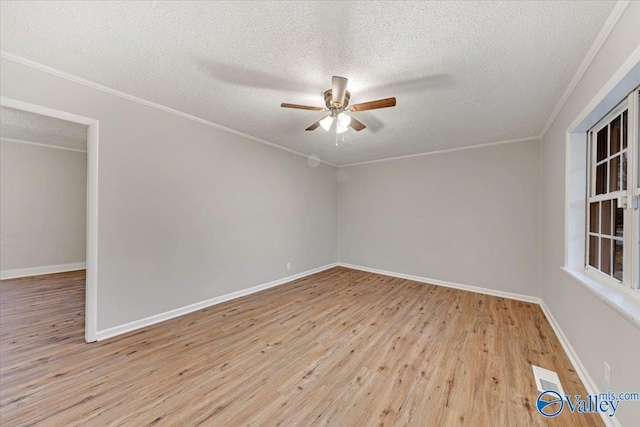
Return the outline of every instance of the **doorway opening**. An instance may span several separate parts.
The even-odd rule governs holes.
[[[78,192],[69,195],[69,199],[64,204],[63,215],[82,215],[71,212],[81,204],[85,204],[85,258],[84,265],[80,262],[75,262],[56,264],[60,271],[86,268],[85,295],[85,342],[96,341],[97,327],[98,253],[98,120],[6,97],[0,97],[0,105],[6,117],[13,116],[18,122],[29,123],[33,134],[27,139],[29,128],[23,129],[24,134],[23,138],[16,138],[20,133],[20,126],[15,127],[13,137],[5,134],[5,124],[3,119],[3,149],[11,150],[26,159],[33,155],[34,149],[29,154],[24,151],[25,146],[30,145],[32,149],[39,148],[46,150],[67,151],[68,156],[63,156],[66,168],[79,168],[82,163],[78,157],[86,154],[86,198],[78,198]],[[86,148],[79,145],[79,139],[67,138],[66,147],[59,147],[66,143],[59,140],[56,149],[44,141],[28,141],[37,138],[37,130],[33,128],[32,124],[39,121],[43,124],[53,124],[52,119],[69,122],[65,129],[73,135],[86,128]],[[36,266],[27,264],[30,262],[18,256],[2,263],[2,279],[16,277],[48,273],[47,268],[52,265]],[[66,217],[63,226],[69,228],[69,241],[64,244],[77,258],[78,245],[77,238],[78,230],[73,228],[72,222]],[[16,247],[20,246],[20,238],[28,240],[29,236],[20,236],[20,221],[29,221],[31,218],[17,218]],[[42,260],[48,256],[38,252],[39,249],[24,252],[25,257]],[[35,194],[19,194],[20,189],[13,188],[19,193],[14,195],[15,200],[25,200],[39,196]],[[39,212],[34,221],[45,221],[47,212]],[[49,197],[46,183],[40,187],[43,192],[42,197]],[[65,170],[58,165],[58,170],[69,176],[69,170]],[[46,206],[43,201],[40,206]],[[59,154],[55,158],[62,158]]]

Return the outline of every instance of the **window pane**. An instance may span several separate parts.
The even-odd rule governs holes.
[[[621,116],[618,116],[611,122],[610,127],[610,156],[620,151],[621,145],[620,137],[621,131]]]
[[[624,237],[624,208],[618,208],[617,204],[617,200],[613,199],[613,208],[615,217],[614,218],[614,235],[618,237]]]
[[[607,238],[601,238],[601,255],[600,259],[601,263],[600,268],[601,271],[606,274],[611,275],[611,270],[612,240]]]
[[[601,203],[602,208],[601,217],[601,234],[606,235],[611,235],[611,227],[612,219],[611,210],[612,206],[611,205],[611,200],[606,200]]]
[[[597,161],[601,161],[608,156],[607,151],[607,147],[608,143],[607,138],[607,134],[608,127],[607,125],[597,133]]]
[[[610,172],[609,191],[611,192],[620,190],[620,156],[617,156],[610,160]]]
[[[627,147],[627,111],[624,111],[622,117],[622,123],[623,121],[622,128],[622,147],[625,148]]]
[[[596,195],[605,193],[607,188],[607,164],[606,162],[596,167]]]
[[[590,224],[589,231],[595,233],[599,233],[599,208],[600,210],[599,202],[595,202],[590,204]]]
[[[598,258],[599,260],[599,241],[598,237],[594,236],[589,236],[589,265],[594,266],[592,267],[599,268]]]
[[[614,240],[614,264],[613,275],[617,280],[622,281],[623,277],[623,241]]]

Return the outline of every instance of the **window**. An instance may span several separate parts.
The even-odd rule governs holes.
[[[588,273],[596,278],[615,285],[635,290],[639,290],[640,258],[640,216],[638,212],[638,198],[640,194],[640,148],[638,142],[638,90],[636,89],[623,101],[589,131],[587,203],[586,214],[586,251],[585,268]]]

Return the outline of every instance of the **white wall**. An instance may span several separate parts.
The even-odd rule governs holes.
[[[640,2],[631,2],[543,139],[541,152],[542,184],[542,227],[541,292],[544,300],[600,390],[608,390],[603,377],[605,360],[612,368],[611,391],[640,391],[640,330],[574,280],[562,272],[560,268],[564,261],[565,153],[565,132],[571,123],[640,43]],[[640,415],[640,403],[625,402],[621,404],[616,417],[622,425],[636,425]]]
[[[335,168],[322,164],[315,168],[309,166],[306,159],[197,122],[70,81],[22,64],[2,58],[1,73],[1,95],[99,120],[98,259],[98,331],[322,266],[336,261],[337,195]],[[292,262],[292,270],[286,271],[286,262]]]
[[[538,296],[539,254],[539,140],[348,167],[340,170],[341,182],[339,193],[339,258],[341,262],[444,281],[534,296]]]
[[[0,147],[0,264],[2,272],[85,262],[86,202],[86,180],[87,162],[86,153],[26,144],[2,140]]]

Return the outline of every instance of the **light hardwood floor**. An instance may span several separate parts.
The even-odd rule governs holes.
[[[3,281],[0,288],[0,422],[1,426],[34,425],[60,426],[81,425],[168,425],[183,426],[206,425],[316,425],[355,426],[382,425],[453,426],[602,425],[599,416],[564,413],[547,421],[534,409],[537,396],[530,363],[557,371],[567,394],[587,394],[538,305],[341,268],[336,268],[271,289],[238,299],[102,342],[84,344],[84,272],[69,273]]]

